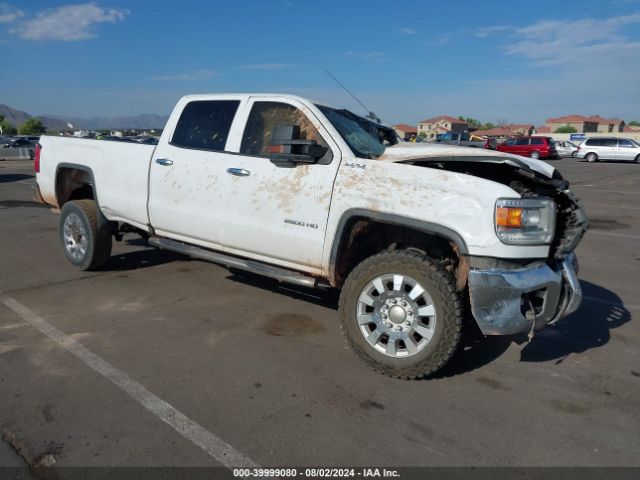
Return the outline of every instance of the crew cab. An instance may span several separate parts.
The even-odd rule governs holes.
[[[98,269],[109,261],[113,240],[136,231],[152,245],[306,287],[340,289],[341,328],[352,350],[380,373],[403,378],[415,378],[434,373],[450,359],[460,342],[463,321],[475,321],[485,335],[509,335],[538,330],[576,311],[582,299],[574,251],[589,224],[567,182],[553,167],[540,161],[483,149],[400,142],[392,129],[351,112],[286,94],[212,94],[185,96],[177,103],[157,145],[43,136],[35,154],[38,199],[60,210],[59,235],[63,253],[71,264],[82,269]]]
[[[510,138],[494,147],[497,151],[515,154],[536,159],[558,158],[558,155],[553,138],[540,136],[524,136],[520,137]]]

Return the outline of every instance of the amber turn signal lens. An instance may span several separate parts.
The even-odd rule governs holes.
[[[517,228],[522,227],[522,214],[523,210],[522,208],[504,207],[498,207],[496,210],[496,225],[502,227],[513,228]]]

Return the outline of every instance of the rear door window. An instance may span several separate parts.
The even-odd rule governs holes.
[[[179,119],[172,139],[171,144],[178,147],[214,151],[224,151],[231,125],[240,102],[236,100],[217,100],[215,101],[193,101],[186,105]]]
[[[532,138],[531,140],[531,144],[534,145],[544,145],[544,140],[541,138]]]

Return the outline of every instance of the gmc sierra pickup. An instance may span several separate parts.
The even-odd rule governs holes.
[[[291,95],[271,94],[187,95],[176,104],[157,146],[49,136],[42,137],[35,154],[38,199],[60,210],[59,237],[66,259],[80,269],[97,269],[109,260],[113,238],[120,239],[125,232],[139,232],[151,245],[307,287],[340,288],[341,329],[353,350],[380,373],[403,378],[421,377],[439,369],[450,359],[459,343],[464,320],[475,321],[485,335],[508,335],[537,330],[576,311],[582,299],[574,251],[589,223],[561,174],[544,162],[494,151],[454,146],[399,142],[392,129],[355,114]]]

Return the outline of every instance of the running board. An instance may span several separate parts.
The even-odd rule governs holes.
[[[224,254],[193,245],[157,236],[153,236],[148,239],[148,243],[156,247],[172,251],[196,258],[220,264],[228,268],[235,268],[265,276],[275,279],[281,282],[289,283],[303,286],[311,288],[320,287],[329,287],[328,284],[321,283],[315,278],[302,273],[273,266],[260,262],[240,258]]]

